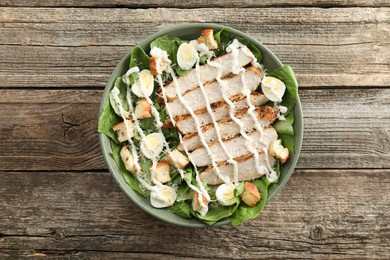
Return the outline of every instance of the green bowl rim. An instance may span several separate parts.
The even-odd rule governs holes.
[[[157,213],[160,210],[168,211],[165,209],[154,209],[151,205],[147,205],[129,193],[128,191],[129,187],[134,195],[142,197],[134,192],[131,188],[124,180],[122,174],[113,170],[117,166],[110,155],[111,151],[110,140],[106,135],[99,133],[99,141],[104,160],[110,172],[122,191],[138,206],[151,215],[165,222],[181,226],[197,228],[200,227],[214,227],[231,224],[230,218],[223,219],[211,226],[205,224],[194,218],[188,219],[182,218],[182,221],[178,222],[163,216]],[[230,28],[230,32],[236,36],[240,36],[250,40],[254,44],[261,47],[266,53],[263,57],[269,56],[270,59],[277,64],[277,67],[283,66],[282,62],[265,46],[252,37],[231,27],[212,23],[186,23],[172,26],[153,34],[136,45],[147,45],[156,38],[160,36],[184,29],[190,30],[196,28],[196,29],[205,28],[220,29],[228,27]],[[295,119],[294,123],[295,139],[295,153],[293,154],[293,158],[288,160],[284,167],[288,167],[287,173],[283,172],[284,168],[283,167],[282,172],[286,177],[277,183],[269,194],[267,201],[268,204],[276,195],[284,187],[294,171],[296,165],[300,154],[303,138],[303,119],[301,103],[299,95],[294,110]],[[119,62],[110,76],[104,89],[99,109],[99,118],[105,104],[109,98],[109,91],[111,88],[113,83],[117,76],[116,73],[130,58],[131,48],[126,56]]]

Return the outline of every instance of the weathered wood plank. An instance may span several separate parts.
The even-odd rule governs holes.
[[[74,170],[105,169],[99,146],[97,128],[98,108],[102,92],[98,90],[0,90],[0,97],[0,149],[0,170]],[[364,89],[311,90],[307,89],[300,92],[303,105],[305,128],[303,147],[302,153],[297,168],[386,168],[390,167],[390,94],[390,89]]]
[[[36,7],[40,6],[45,7],[128,7],[133,8],[138,7],[188,7],[192,8],[209,7],[261,7],[278,6],[282,7],[295,6],[320,6],[324,7],[345,6],[389,6],[389,2],[385,0],[375,0],[371,1],[359,0],[350,1],[338,0],[329,0],[325,1],[315,0],[288,0],[283,2],[275,0],[256,1],[256,0],[241,1],[229,0],[215,0],[211,2],[206,0],[194,1],[181,1],[169,0],[159,1],[143,0],[145,1],[129,0],[124,1],[118,0],[113,0],[108,2],[103,0],[73,1],[57,0],[46,0],[42,1],[34,0],[29,1],[23,0],[6,0],[0,6],[15,6],[24,7],[22,6]]]
[[[132,203],[119,189],[109,173],[31,172],[0,172],[0,196],[4,199],[0,200],[0,247],[3,254],[29,254],[51,252],[62,252],[76,257],[86,251],[98,256],[102,250],[103,256],[112,251],[114,256],[134,255],[145,256],[162,254],[168,257],[174,256],[208,258],[245,259],[294,258],[321,259],[386,259],[390,253],[390,193],[389,170],[299,170],[292,177],[281,193],[268,205],[261,216],[239,227],[222,227],[210,229],[192,229],[174,226],[162,222],[148,215]]]
[[[172,25],[185,22],[215,22],[236,28],[251,35],[271,48],[283,62],[292,66],[297,73],[301,86],[386,86],[390,82],[389,49],[390,36],[388,35],[390,10],[386,8],[335,8],[329,9],[307,8],[227,9],[168,9],[164,8],[154,9],[130,9],[24,8],[3,8],[0,14],[0,33],[2,37],[0,43],[0,87],[72,87],[85,86],[102,87],[115,66],[133,45],[152,33]]]

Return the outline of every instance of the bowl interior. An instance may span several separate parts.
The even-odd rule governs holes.
[[[130,187],[125,181],[119,169],[111,156],[112,151],[109,138],[100,132],[99,137],[103,156],[107,164],[109,170],[120,187],[129,198],[145,211],[158,218],[169,223],[190,227],[205,227],[206,225],[195,219],[186,219],[172,213],[165,209],[156,209],[151,206],[149,200],[141,196],[133,190]],[[278,183],[272,186],[269,193],[268,202],[280,191],[287,182],[293,171],[298,159],[300,153],[303,135],[303,122],[301,105],[299,97],[294,111],[295,117],[294,127],[296,140],[295,145],[295,152],[283,167]],[[138,44],[138,45],[144,49],[147,54],[151,50],[149,45],[151,41],[160,36],[167,34],[189,40],[195,39],[200,35],[200,31],[204,28],[211,28],[215,30],[219,30],[225,27],[221,25],[205,23],[198,24],[188,24],[178,25],[161,31],[147,38]],[[251,37],[237,30],[231,29],[230,34],[231,38],[238,36],[246,38],[255,44],[259,49],[263,56],[262,62],[266,68],[271,69],[279,67],[283,65],[271,51]],[[113,85],[116,78],[125,74],[129,67],[129,63],[130,51],[117,65],[110,77],[105,88],[100,106],[99,115],[107,101],[108,103],[110,89]],[[230,223],[230,219],[223,219],[212,226],[226,225]]]

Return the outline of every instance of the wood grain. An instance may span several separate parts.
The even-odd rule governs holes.
[[[0,170],[70,170],[105,169],[99,146],[97,129],[98,109],[102,91],[98,90],[46,90],[0,90],[0,123]],[[326,90],[302,90],[300,94],[302,99],[305,129],[302,153],[297,168],[390,168],[390,115],[385,111],[390,111],[390,89],[348,89]]]
[[[338,0],[329,0],[325,1],[315,0],[288,0],[284,1],[270,0],[259,1],[253,0],[242,1],[230,0],[215,0],[211,2],[206,0],[194,1],[181,1],[169,0],[159,1],[143,0],[145,1],[129,0],[124,1],[118,0],[107,1],[101,0],[74,1],[56,0],[46,0],[42,1],[34,0],[29,1],[23,0],[5,0],[0,6],[15,6],[24,7],[22,6],[36,7],[40,6],[47,7],[121,7],[137,8],[158,7],[187,7],[191,8],[216,7],[242,7],[246,8],[251,7],[263,7],[276,6],[280,7],[299,6],[329,7],[340,6],[389,6],[389,2],[384,0],[375,0],[371,1],[361,0],[350,1]]]
[[[389,8],[333,8],[329,9],[311,8],[282,8],[252,9],[232,8],[172,9],[168,8],[146,9],[119,9],[101,8],[97,9],[73,8],[2,8],[0,15],[0,34],[2,38],[0,42],[0,87],[103,87],[114,67],[133,45],[150,35],[160,30],[179,23],[198,22],[212,22],[227,25],[247,33],[266,45],[286,64],[291,65],[296,71],[301,87],[378,86],[387,86],[390,81],[389,20],[390,12]]]
[[[390,253],[388,245],[390,241],[390,202],[388,170],[299,170],[293,175],[284,189],[266,208],[261,216],[238,227],[223,227],[207,229],[193,229],[173,226],[162,222],[148,215],[132,203],[119,189],[109,173],[103,172],[86,172],[82,174],[69,172],[0,172],[0,208],[0,231],[1,255],[9,254],[15,257],[23,255],[44,254],[52,255],[57,253],[75,257],[106,256],[110,253],[114,257],[138,257],[142,259],[159,256],[163,258],[180,257],[235,259],[299,258],[316,259],[386,259]]]

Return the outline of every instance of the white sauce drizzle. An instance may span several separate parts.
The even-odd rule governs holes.
[[[268,171],[264,166],[260,166],[259,161],[259,154],[253,143],[253,138],[252,138],[246,134],[245,130],[245,126],[241,121],[240,119],[235,116],[236,111],[235,106],[235,104],[230,100],[225,91],[226,85],[226,83],[221,79],[222,75],[222,66],[218,62],[208,61],[208,64],[213,67],[217,68],[218,74],[216,78],[220,86],[220,89],[223,97],[225,101],[229,106],[229,114],[232,120],[238,125],[240,129],[240,133],[244,138],[246,140],[245,145],[248,150],[249,151],[254,155],[255,159],[256,169],[257,173],[261,176],[265,174],[264,173]],[[234,176],[236,184],[238,181],[238,175]]]
[[[125,126],[128,138],[128,140],[131,146],[131,150],[134,161],[135,166],[136,168],[136,172],[135,176],[143,186],[149,190],[151,189],[151,186],[140,176],[141,168],[139,162],[138,155],[136,151],[134,143],[130,137],[130,128],[126,117],[127,113],[124,108],[119,97],[119,93],[120,93],[119,89],[116,87],[114,87],[111,92],[116,103],[119,109],[121,116],[124,121]]]
[[[181,93],[180,94],[179,84],[177,81],[176,75],[172,69],[170,69],[170,73],[173,80],[174,86],[179,100],[182,104],[185,107],[192,117],[195,123],[196,128],[200,139],[207,152],[207,153],[210,158],[212,162],[212,166],[214,170],[217,175],[222,181],[226,183],[230,183],[230,181],[228,177],[222,175],[218,167],[214,157],[208,145],[207,144],[202,131],[199,121],[191,107],[189,105],[183,97]],[[169,106],[167,102],[167,107]]]
[[[256,116],[254,113],[255,107],[250,100],[250,91],[247,87],[245,78],[245,74],[241,74],[242,89],[242,93],[246,98],[247,104],[249,108],[247,112],[251,117],[255,123],[255,128],[260,134],[260,141],[264,146],[268,148],[269,144],[264,140],[263,134],[263,129]],[[227,47],[226,52],[232,52],[233,59],[233,73],[238,74],[234,71],[240,72],[243,70],[239,70],[235,67],[238,63],[238,49],[241,48],[244,54],[252,59],[252,64],[261,69],[261,65],[257,61],[252,52],[249,51],[247,47],[241,43],[236,39],[235,39],[232,44]],[[268,149],[264,148],[261,150],[263,151],[268,171],[266,173],[267,178],[270,182],[274,182],[278,179],[276,173],[270,164],[268,156]]]
[[[211,198],[209,195],[199,177],[199,173],[197,168],[195,164],[194,164],[191,156],[186,148],[184,148],[185,152],[188,157],[190,161],[193,165],[195,170],[195,175],[196,181],[199,187],[199,189],[195,186],[188,182],[186,178],[185,177],[185,173],[178,165],[169,147],[169,145],[166,145],[167,151],[169,155],[169,156],[173,157],[173,160],[172,160],[182,179],[183,180],[185,180],[190,189],[191,189],[199,194],[204,196],[209,202]],[[166,105],[166,109],[169,117],[173,125],[174,126],[175,126],[175,122],[169,107],[164,85],[162,79],[160,75],[157,75],[157,79],[162,91],[162,95],[165,103]],[[198,196],[198,200],[200,207],[201,205],[201,210],[198,212],[203,216],[207,215],[208,210],[208,205],[206,205],[203,201],[203,200],[202,196]],[[184,145],[181,134],[179,132],[179,136],[180,144],[184,147]]]
[[[285,120],[284,114],[283,116],[282,114],[287,112],[288,110],[288,108],[284,106],[280,105],[280,103],[278,102],[274,102],[274,107],[278,109],[279,109],[279,111],[277,117],[278,119],[283,121],[284,120]]]
[[[132,104],[131,97],[130,83],[129,76],[133,73],[139,73],[139,68],[137,67],[133,67],[127,71],[125,75],[122,76],[122,80],[127,86],[127,90],[126,97],[129,107],[130,113],[137,131],[141,138],[141,142],[146,138],[145,134],[144,134],[142,129],[139,124],[138,120],[134,112],[134,108]],[[151,176],[152,182],[156,185],[162,185],[158,180],[154,178],[154,174],[158,162],[157,158],[157,154],[152,160]],[[141,183],[144,186],[148,189],[151,190],[152,188],[149,184],[145,185],[145,180],[141,179],[139,175],[139,173],[137,178]],[[142,94],[145,96],[143,85],[142,81],[140,80]],[[145,142],[147,149],[151,150],[149,145],[148,142]],[[132,154],[136,154],[135,148],[133,149],[132,147]],[[153,107],[155,111],[155,109],[152,105],[152,113],[154,112]],[[128,131],[127,127],[125,124],[127,131]]]
[[[209,100],[205,91],[204,86],[201,80],[199,70],[199,58],[198,58],[195,69],[196,71],[196,75],[199,87],[203,96],[206,106],[206,108],[212,120],[213,126],[214,124],[214,129],[217,135],[218,140],[223,150],[227,156],[228,158],[227,162],[233,165],[234,171],[234,181],[235,185],[238,185],[238,167],[237,163],[229,152],[225,144],[222,139],[220,132],[220,129],[216,120],[213,112],[211,108]],[[231,182],[227,176],[225,180],[223,178],[224,183],[230,184]],[[200,131],[202,134],[203,135],[203,131]]]

